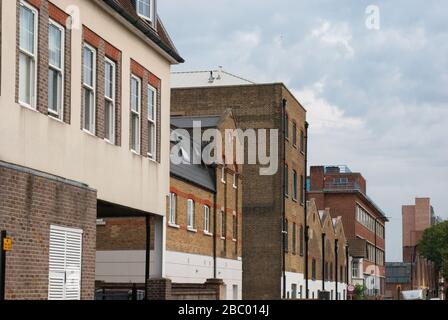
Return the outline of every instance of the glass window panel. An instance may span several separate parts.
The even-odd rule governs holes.
[[[105,133],[106,139],[113,142],[114,134],[114,107],[112,102],[107,100],[106,99],[105,106],[105,122],[106,120],[105,128],[106,132]]]
[[[49,64],[55,67],[60,69],[62,66],[62,31],[56,26],[50,23],[49,28]]]
[[[151,88],[149,86],[148,91],[148,119],[153,120],[154,122],[155,116],[154,112],[155,110],[155,91]]]
[[[21,102],[31,105],[33,104],[34,95],[35,79],[35,66],[34,59],[22,53],[21,52],[19,59],[19,98]]]
[[[51,68],[49,69],[48,80],[48,88],[49,92],[48,97],[48,104],[49,110],[53,112],[54,113],[59,114],[59,112],[61,108],[61,96],[62,82],[62,78],[61,73]]]
[[[108,62],[106,62],[105,65],[105,96],[113,100],[114,99],[113,94],[114,79],[115,75],[114,74],[114,68],[112,64]]]
[[[21,4],[20,11],[20,48],[34,54],[35,50],[35,13],[29,8]]]
[[[84,49],[84,64],[83,62],[84,70],[84,84],[93,87],[94,83],[93,84],[94,78],[94,53],[90,48],[86,47]]]
[[[140,86],[139,82],[136,78],[132,78],[131,81],[131,107],[133,111],[138,112],[139,112],[140,106],[139,108],[140,96]]]

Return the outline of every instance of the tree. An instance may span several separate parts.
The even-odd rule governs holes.
[[[418,249],[420,254],[426,258],[434,263],[436,267],[442,274],[444,278],[448,278],[448,220],[435,225],[430,228],[425,230],[422,238],[418,245]]]
[[[366,298],[366,294],[367,287],[364,285],[357,284],[355,287],[353,299],[356,300],[365,300]]]

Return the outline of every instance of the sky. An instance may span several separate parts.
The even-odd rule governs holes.
[[[436,214],[448,219],[448,3],[444,0],[390,0],[386,1],[332,0],[159,0],[158,11],[176,46],[187,63],[174,67],[172,71],[212,70],[221,66],[227,71],[259,83],[284,82],[307,110],[307,118],[310,125],[309,157],[311,165],[328,164],[348,165],[352,171],[361,172],[367,180],[367,193],[383,210],[390,220],[386,227],[386,255],[388,261],[402,261],[401,205],[413,203],[416,196],[431,197]],[[372,5],[379,11],[365,11]]]

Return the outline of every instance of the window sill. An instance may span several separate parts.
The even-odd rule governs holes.
[[[227,239],[224,237],[220,237],[220,240],[225,241]]]
[[[22,107],[31,111],[38,112],[40,112],[36,109],[38,108],[32,107],[32,106],[25,103],[19,101],[18,104]]]
[[[115,143],[106,138],[103,140],[108,144],[115,146],[116,146]]]
[[[225,181],[221,179],[221,183],[226,184],[226,181]]]
[[[203,232],[205,236],[212,237],[213,237],[213,234],[209,232],[205,231]]]
[[[54,115],[50,113],[48,113],[48,117],[53,120],[59,123],[64,124],[64,121],[61,119],[56,115]]]
[[[170,228],[179,229],[180,229],[180,226],[176,224],[168,223],[168,225]]]
[[[133,155],[141,157],[141,154],[136,151],[132,149],[131,148],[131,152]]]
[[[189,227],[187,227],[187,231],[193,233],[197,233],[197,230],[193,228]]]
[[[233,185],[233,187],[236,191],[238,188],[236,185]]]
[[[232,239],[233,242],[236,243],[238,242],[237,239]]]
[[[91,132],[86,129],[82,129],[83,132],[92,137],[96,137],[96,135],[95,134]]]
[[[157,163],[157,162],[154,156],[150,154],[147,155],[149,160],[152,162]]]

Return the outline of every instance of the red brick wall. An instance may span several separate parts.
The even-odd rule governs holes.
[[[45,300],[48,296],[48,281],[49,243],[50,225],[56,225],[83,230],[82,281],[81,299],[94,299],[95,265],[96,211],[96,191],[85,187],[66,183],[62,179],[31,173],[23,168],[12,168],[0,162],[0,230],[6,230],[13,239],[13,250],[7,254],[6,287],[6,299],[28,299]]]

